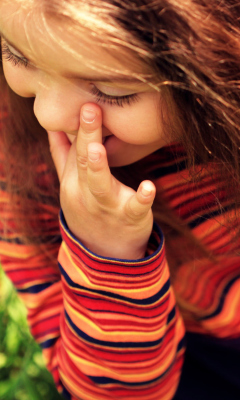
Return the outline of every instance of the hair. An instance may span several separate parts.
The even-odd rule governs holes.
[[[232,197],[237,217],[240,195],[240,170],[239,166],[240,152],[240,97],[239,93],[240,77],[240,4],[233,0],[57,0],[19,0],[20,5],[30,11],[25,26],[28,30],[28,21],[34,20],[36,29],[47,34],[40,35],[43,41],[48,35],[66,48],[60,32],[78,42],[80,35],[87,31],[92,41],[96,40],[99,45],[117,54],[116,50],[127,49],[145,69],[147,73],[137,75],[139,79],[164,94],[166,103],[174,116],[170,123],[174,135],[182,144],[186,152],[187,164],[193,178],[195,164],[206,166],[212,163],[217,170],[219,178],[219,190],[225,185]],[[8,179],[8,189],[12,195],[12,204],[17,207],[19,219],[25,226],[25,238],[33,242],[41,235],[41,231],[35,229],[39,221],[32,222],[39,199],[50,205],[58,205],[58,185],[56,175],[49,151],[45,131],[40,126],[33,114],[33,99],[19,98],[7,85],[1,70],[1,105],[2,113],[7,112],[8,117],[3,120],[2,135],[5,168]],[[190,241],[196,241],[186,226],[168,207],[159,192],[153,209],[157,220],[166,231],[185,236]],[[140,163],[127,167],[114,169],[114,173],[134,186],[144,178],[144,168],[139,172]],[[47,165],[52,180],[44,194],[37,184],[36,168],[28,167],[34,155],[35,165]],[[104,70],[106,75],[110,70],[93,59],[90,68]],[[58,22],[58,32],[54,31],[51,24],[53,20]],[[118,73],[136,75],[128,70],[123,70]],[[197,246],[206,252],[199,242]],[[125,179],[127,169],[129,177]],[[132,178],[130,183],[129,170]]]

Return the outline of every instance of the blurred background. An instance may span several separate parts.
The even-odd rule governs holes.
[[[56,390],[51,374],[46,370],[42,356],[40,347],[35,342],[29,332],[26,320],[26,311],[24,305],[18,298],[15,290],[10,281],[5,275],[0,266],[0,400],[63,400]]]

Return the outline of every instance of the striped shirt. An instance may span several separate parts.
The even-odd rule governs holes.
[[[173,400],[185,367],[188,363],[188,340],[191,348],[192,338],[205,338],[221,345],[227,342],[240,349],[240,260],[238,253],[239,242],[233,242],[234,226],[231,230],[226,222],[233,214],[231,201],[223,189],[215,189],[216,175],[203,172],[197,183],[192,182],[190,173],[186,169],[184,153],[179,145],[175,143],[162,149],[148,157],[149,173],[157,188],[161,188],[164,197],[173,212],[189,225],[193,233],[215,256],[214,260],[201,256],[194,256],[194,249],[178,254],[184,247],[180,237],[172,237],[167,252],[163,234],[158,225],[154,224],[148,247],[148,256],[139,260],[125,260],[102,257],[89,251],[70,231],[62,212],[46,203],[38,204],[38,211],[43,233],[48,239],[47,252],[42,252],[40,247],[23,244],[14,222],[14,215],[9,204],[3,171],[0,165],[0,258],[3,268],[14,284],[28,311],[28,322],[34,338],[42,347],[47,366],[51,372],[58,390],[68,399],[99,400],[117,399],[132,400]],[[175,399],[198,399],[191,394],[180,395],[186,390],[181,383]],[[175,268],[174,276],[170,275],[168,261],[176,259],[183,261]],[[39,176],[47,175],[47,166],[39,165]],[[192,389],[197,392],[197,381]],[[213,360],[209,353],[209,364]],[[184,362],[186,343],[187,349]]]

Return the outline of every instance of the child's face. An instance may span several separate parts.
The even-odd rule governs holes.
[[[132,56],[125,49],[121,58],[112,55],[92,41],[91,47],[86,43],[84,37],[74,46],[82,60],[77,59],[60,45],[55,43],[46,35],[45,42],[32,22],[28,31],[30,43],[27,39],[24,26],[26,16],[22,10],[16,14],[12,13],[14,6],[14,0],[11,0],[11,6],[0,6],[0,30],[7,40],[2,39],[4,73],[10,87],[19,95],[25,97],[35,97],[34,112],[39,122],[45,130],[66,132],[72,142],[79,128],[79,116],[82,105],[88,102],[98,102],[103,112],[103,137],[113,135],[105,144],[110,166],[120,166],[129,164],[142,158],[172,141],[166,115],[166,108],[161,98],[160,93],[139,81],[129,80],[118,82],[116,78],[123,77],[117,73],[102,72],[98,67],[95,71],[89,67],[89,63],[95,60],[108,67],[122,71],[128,69],[135,73],[145,72],[139,62],[137,64]],[[24,56],[35,65],[26,67],[22,61],[18,62],[17,58],[24,59]],[[133,95],[133,98],[117,99],[115,97]],[[104,79],[108,79],[110,75],[114,75],[110,82],[104,82]],[[113,97],[104,102],[104,94]],[[69,36],[65,41],[70,42]]]

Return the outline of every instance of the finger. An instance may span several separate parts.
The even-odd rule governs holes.
[[[147,215],[151,208],[155,197],[156,191],[156,189],[154,185],[151,181],[143,181],[140,185],[135,195],[132,196],[127,203],[125,207],[126,212],[128,216],[132,219],[140,219]]]
[[[88,185],[89,189],[94,196],[100,200],[98,201],[103,201],[109,203],[112,199],[111,191],[113,179],[108,164],[107,158],[106,151],[103,145],[98,143],[90,143],[88,146],[88,166],[87,175]]]
[[[71,144],[69,140],[64,132],[59,132],[47,131],[49,140],[50,150],[56,169],[59,179],[60,180],[61,180],[67,159],[68,153],[71,146]]]
[[[100,107],[94,103],[88,103],[83,106],[81,110],[80,121],[80,126],[77,138],[76,151],[77,149],[77,166],[80,179],[87,179],[86,174],[83,173],[87,171],[88,163],[87,148],[89,143],[93,142],[102,143],[102,115]]]

